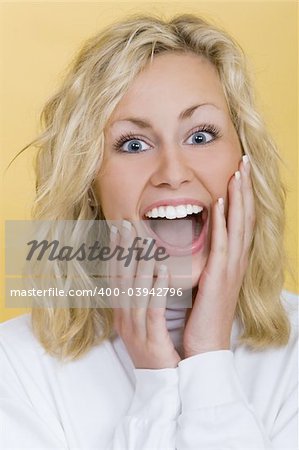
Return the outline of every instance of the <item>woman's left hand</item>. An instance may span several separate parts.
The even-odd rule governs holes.
[[[213,207],[212,216],[212,225],[211,248],[207,263],[199,279],[197,294],[190,314],[185,327],[183,341],[185,358],[209,351],[229,349],[232,326],[240,290],[247,267],[255,222],[255,215],[254,200],[250,175],[250,161],[245,164],[243,159],[240,164],[239,180],[235,174],[231,179],[228,186],[229,204],[227,227],[224,212],[221,211],[221,206],[218,201]]]

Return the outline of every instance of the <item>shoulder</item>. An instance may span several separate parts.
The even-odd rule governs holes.
[[[34,392],[35,386],[39,385],[43,383],[43,371],[41,365],[41,361],[47,357],[43,348],[33,333],[31,325],[31,314],[24,314],[0,324],[0,364],[1,368],[0,391],[0,397],[5,397],[16,398],[23,401],[28,401],[29,392]]]
[[[281,293],[281,297],[282,303],[287,314],[290,322],[291,328],[291,337],[295,338],[297,337],[298,339],[298,313],[299,299],[299,295],[295,293],[291,292],[287,290],[283,290]]]
[[[59,381],[65,390],[76,385],[83,377],[90,386],[97,386],[99,380],[105,380],[109,377],[109,383],[119,364],[110,341],[105,341],[89,350],[87,354],[83,355],[80,359],[68,361],[62,361],[48,353],[34,334],[31,324],[31,314],[25,314],[0,324],[0,365],[1,369],[0,386],[0,397],[10,395],[14,396],[18,393],[19,398],[23,398],[27,395],[31,398],[36,395],[36,386],[46,396],[51,397],[51,386],[55,386]]]
[[[282,290],[280,295],[281,303],[289,320],[290,326],[290,333],[288,341],[285,345],[275,346],[269,346],[268,348],[259,350],[250,350],[249,353],[253,361],[261,366],[263,366],[267,373],[272,370],[285,375],[289,374],[293,378],[295,367],[297,363],[298,331],[298,295],[286,290]],[[287,366],[291,369],[288,371],[286,370]]]
[[[35,366],[40,357],[45,357],[46,352],[34,334],[31,325],[31,314],[24,314],[4,322],[0,324],[0,364],[4,372],[7,376],[12,372],[17,373],[24,370],[27,366],[29,368]]]
[[[10,331],[7,330],[11,330],[17,328],[27,328],[31,321],[31,315],[32,314],[28,313],[27,314],[23,314],[8,320],[0,323],[0,334],[5,333]]]
[[[24,314],[14,318],[6,321],[0,324],[0,342],[6,349],[11,346],[16,347],[26,348],[33,347],[40,347],[40,345],[33,333],[31,323],[31,313],[27,314]]]
[[[108,339],[93,347],[87,353],[77,360],[66,361],[62,361],[48,353],[35,335],[32,327],[31,314],[24,314],[4,322],[0,324],[0,366],[4,368],[9,373],[12,369],[15,373],[22,371],[30,371],[32,377],[38,377],[38,373],[43,374],[59,370],[60,372],[73,366],[77,368],[81,367],[87,370],[91,366],[98,365],[102,367],[116,362],[115,360],[116,353],[113,343]]]
[[[21,344],[28,344],[29,342],[33,343],[35,340],[34,336],[32,332],[31,323],[31,314],[24,314],[19,316],[1,323],[0,324],[0,342],[4,342],[8,344],[11,343],[18,342]]]
[[[285,289],[281,291],[281,298],[287,303],[293,306],[295,308],[297,304],[297,308],[298,310],[298,306],[299,294],[289,291]]]

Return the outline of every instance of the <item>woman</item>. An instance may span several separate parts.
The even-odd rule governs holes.
[[[118,23],[91,39],[78,55],[60,91],[49,101],[43,112],[45,131],[34,143],[40,147],[37,159],[37,194],[33,217],[57,222],[63,219],[107,220],[110,227],[111,247],[130,247],[135,237],[147,231],[167,248],[173,259],[160,264],[154,258],[145,262],[136,259],[127,267],[115,258],[108,263],[112,287],[123,287],[125,294],[111,299],[113,307],[81,308],[33,308],[32,313],[1,325],[1,362],[4,375],[0,383],[2,413],[4,417],[4,448],[192,449],[266,449],[297,448],[296,297],[282,290],[285,258],[283,248],[284,190],[279,178],[278,164],[279,156],[255,108],[242,52],[227,34],[195,16],[180,16],[167,22],[153,17],[137,17]],[[137,288],[179,288],[177,277],[185,269],[173,250],[188,247],[192,256],[192,272],[183,290],[184,299],[192,294],[192,308],[167,305],[170,296],[159,299],[152,293],[138,298]],[[191,241],[186,236],[190,230],[184,218],[197,216],[197,232],[193,227]],[[96,282],[82,270],[79,277],[82,287]],[[128,288],[133,288],[136,295],[130,296]]]

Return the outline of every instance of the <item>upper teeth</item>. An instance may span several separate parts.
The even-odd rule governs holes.
[[[159,218],[157,217],[171,219],[179,218],[183,218],[187,216],[192,214],[201,212],[203,209],[203,207],[196,205],[186,204],[188,205],[168,206],[161,206],[154,208],[146,213],[146,217],[151,218]]]

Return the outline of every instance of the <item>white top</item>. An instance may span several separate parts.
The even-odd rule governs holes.
[[[105,449],[150,450],[183,449],[203,450],[288,449],[298,449],[297,412],[298,408],[297,391],[298,380],[297,357],[298,321],[298,296],[283,291],[284,302],[292,323],[292,332],[288,345],[282,348],[254,351],[242,346],[235,345],[239,330],[236,320],[233,325],[231,350],[211,351],[182,360],[177,368],[155,369],[135,369],[121,339],[117,337],[91,349],[88,354],[77,361],[62,363],[48,355],[33,335],[30,326],[30,314],[24,315],[0,324],[0,448],[4,450],[11,449]],[[170,315],[167,321],[172,336],[181,320]]]

